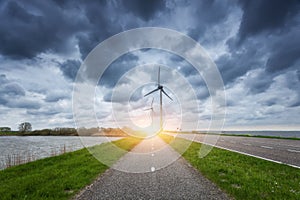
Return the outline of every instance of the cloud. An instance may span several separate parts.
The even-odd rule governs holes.
[[[6,105],[7,106],[11,108],[16,108],[33,109],[39,109],[41,106],[39,102],[35,100],[26,99],[24,98],[19,98],[21,99],[16,99],[8,101]]]
[[[0,104],[1,104],[10,108],[16,108],[35,109],[39,109],[40,107],[40,102],[36,100],[31,99],[30,97],[26,96],[26,93],[23,87],[18,84],[18,83],[10,81],[11,80],[6,79],[6,76],[2,74],[0,79],[2,83],[0,86]]]
[[[299,9],[299,2],[296,0],[280,1],[282,0],[274,0],[271,2],[267,0],[256,1],[246,0],[240,0],[239,2],[243,10],[243,15],[240,27],[239,33],[242,40],[248,37],[258,34],[262,32],[270,32],[274,31],[278,29],[287,28],[283,26],[296,14]]]
[[[121,56],[110,65],[106,69],[101,77],[93,77],[98,79],[100,78],[99,83],[99,84],[109,88],[113,88],[117,83],[122,76],[128,71],[133,68],[137,66],[138,64],[139,57],[135,55],[132,53],[128,53],[122,56]],[[97,70],[97,67],[96,69],[92,69],[92,71],[95,70]]]
[[[297,124],[295,119],[299,119],[300,97],[299,41],[299,1],[295,0],[282,1],[278,0],[270,2],[266,0],[256,1],[243,0],[227,1],[187,1],[183,0],[145,1],[132,0],[128,1],[84,1],[76,0],[32,1],[28,2],[3,0],[0,4],[0,66],[1,70],[0,81],[0,121],[6,124],[14,124],[9,118],[22,121],[27,118],[36,127],[63,126],[73,125],[71,101],[72,86],[81,62],[96,45],[119,32],[133,28],[144,27],[157,27],[170,28],[191,36],[201,44],[217,65],[225,82],[228,112],[227,125],[233,126],[237,125],[250,126],[269,124]],[[184,116],[192,122],[200,118],[205,119],[202,125],[209,122],[211,115],[210,95],[203,79],[191,65],[180,57],[161,50],[146,49],[139,51],[135,51],[122,56],[115,60],[104,73],[98,85],[101,90],[98,98],[101,122],[109,126],[112,120],[110,102],[113,89],[121,90],[119,96],[114,100],[121,112],[127,100],[120,97],[128,95],[126,91],[135,87],[137,82],[143,86],[131,94],[130,101],[133,110],[140,109],[151,101],[151,97],[143,102],[142,97],[150,85],[142,85],[148,82],[155,85],[157,78],[157,68],[145,68],[134,75],[127,75],[135,66],[151,63],[155,63],[171,67],[171,71],[167,69],[162,73],[163,84],[173,98],[179,96],[184,103],[183,108]],[[174,70],[185,78],[186,83],[193,87],[197,100],[186,94],[188,90],[178,80],[174,81]],[[101,77],[94,77],[98,69],[96,68],[88,71],[86,75],[94,81]],[[166,103],[172,114],[177,105]],[[194,107],[199,104],[199,111]]]
[[[193,25],[189,28],[188,33],[189,36],[197,40],[202,40],[202,39],[206,32],[210,32],[209,31],[213,26],[224,23],[236,7],[234,3],[225,1],[212,1],[206,0],[204,1],[192,1],[186,4],[186,5],[191,13],[190,13],[193,17],[192,22],[193,20]],[[204,42],[211,42],[211,40],[208,40]],[[215,32],[211,32],[210,34],[215,34]],[[181,6],[177,8],[181,8],[183,6]],[[179,13],[180,11],[182,9],[179,9]]]
[[[62,10],[54,3],[50,1],[48,2],[27,2],[5,1],[1,3],[0,23],[1,25],[0,34],[0,54],[17,59],[32,58],[41,53],[50,51],[58,53],[64,53],[68,51],[74,51],[71,47],[73,34],[80,30],[81,27],[85,27],[85,20],[80,18],[78,13],[82,12],[78,8],[74,7],[66,12]],[[73,20],[74,16],[78,16],[76,20]]]
[[[62,90],[56,90],[48,92],[45,99],[43,99],[47,102],[56,102],[60,100],[70,98],[70,94],[66,93],[66,91]]]
[[[244,80],[243,80],[249,91],[250,92],[254,94],[260,93],[264,92],[269,88],[273,81],[273,76],[268,75],[263,69],[257,69],[255,70],[249,71],[246,75]]]
[[[80,67],[81,63],[79,60],[68,60],[60,64],[60,67],[62,71],[65,76],[66,77],[72,80],[74,80],[76,78],[77,72]]]
[[[17,99],[22,97],[25,96],[25,92],[24,88],[17,83],[13,82],[12,82],[7,79],[5,74],[1,74],[0,77],[0,104],[10,106],[9,102],[14,101]]]
[[[270,49],[271,54],[267,61],[266,66],[266,70],[269,72],[276,72],[294,66],[298,61],[298,66],[300,63],[300,41],[298,38],[300,33],[300,29],[298,28],[294,28],[288,33],[280,37],[275,43],[271,45],[272,49]]]
[[[164,0],[146,0],[142,1],[138,0],[130,0],[123,2],[122,3],[126,10],[130,11],[131,12],[136,16],[141,18],[146,21],[152,19],[157,12],[162,11],[166,9],[166,4]]]
[[[0,91],[7,95],[12,97],[15,96],[25,96],[25,91],[19,84],[15,83],[9,83],[5,85],[4,85],[3,89],[4,90]]]

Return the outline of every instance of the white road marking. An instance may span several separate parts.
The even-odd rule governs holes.
[[[267,146],[260,146],[263,148],[269,149],[273,149],[273,147]]]
[[[155,171],[155,167],[151,167],[151,172],[154,172]]]
[[[289,166],[300,169],[300,166],[295,165],[286,163],[283,162],[270,159],[259,156],[258,156],[251,154],[239,151],[226,148],[219,146],[212,146],[215,147],[226,150],[233,152],[238,153],[249,156],[265,160],[280,164],[288,165]],[[208,145],[211,145],[207,143],[205,143]]]
[[[286,163],[283,162],[270,159],[259,156],[258,156],[251,154],[235,150],[223,147],[217,145],[213,145],[211,144],[198,141],[193,141],[196,142],[212,146],[218,148],[226,150],[233,152],[238,153],[249,156],[265,160],[276,163],[281,164],[282,164],[296,168],[300,169],[300,166],[295,165]]]
[[[294,147],[299,148],[300,146],[298,145],[282,145],[285,146]]]
[[[300,151],[291,149],[287,149],[287,151],[291,152],[300,153]]]

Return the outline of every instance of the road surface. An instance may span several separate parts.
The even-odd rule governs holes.
[[[173,150],[170,146],[165,143],[158,137],[144,140],[129,153],[128,153],[117,162],[114,166],[99,177],[94,183],[83,190],[75,199],[221,199],[228,199],[227,195],[188,164],[184,159],[180,158],[179,154]]]
[[[176,136],[188,139],[193,140],[197,142],[205,143],[213,145],[217,147],[229,150],[244,154],[279,163],[283,163],[300,169],[300,140],[277,139],[265,138],[248,137],[234,136],[220,136],[216,138],[218,136],[211,135],[195,134],[179,134]],[[216,141],[217,138],[217,143],[215,144],[211,141]]]

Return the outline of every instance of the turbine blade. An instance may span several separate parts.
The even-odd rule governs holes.
[[[173,100],[162,88],[162,91],[167,97],[173,101]]]
[[[158,75],[158,86],[160,86],[160,68],[159,66]]]
[[[150,94],[159,90],[159,88],[158,88],[156,89],[155,89],[152,91],[144,95],[144,97],[148,96]]]

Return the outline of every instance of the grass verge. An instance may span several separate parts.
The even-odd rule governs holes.
[[[183,153],[183,157],[205,176],[234,198],[244,200],[249,199],[300,199],[300,170],[292,167],[267,161],[244,155],[216,148],[213,148],[211,152],[204,158],[198,158],[199,151],[202,144],[193,142],[187,150]],[[171,145],[175,150],[180,152],[182,146],[184,146],[189,141],[179,138],[174,139],[172,136],[165,135],[161,135],[162,139]]]
[[[25,164],[13,167],[0,171],[0,200],[13,199],[28,199],[32,200],[37,199],[68,199],[73,196],[82,188],[93,181],[97,176],[105,171],[108,167],[97,160],[91,155],[87,149],[84,149],[73,152],[64,154],[59,156],[48,158]],[[106,143],[93,147],[96,152],[102,152],[105,156],[110,158],[111,163],[115,162],[125,153],[131,149],[142,140],[130,137],[129,137],[109,143]],[[109,151],[117,148],[111,148],[115,145],[125,150],[121,151]]]

